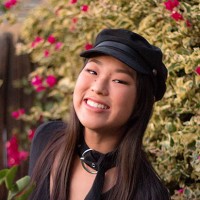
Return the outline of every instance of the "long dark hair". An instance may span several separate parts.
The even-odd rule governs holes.
[[[147,160],[143,151],[142,142],[144,134],[151,116],[154,103],[153,86],[152,78],[153,77],[138,73],[137,76],[137,95],[136,104],[131,116],[125,126],[125,132],[122,140],[118,148],[117,166],[119,172],[116,184],[109,196],[109,200],[150,200],[169,199],[167,191],[160,181],[153,169]],[[54,186],[51,195],[51,200],[59,199],[60,200],[66,200],[69,196],[69,190],[71,169],[74,157],[76,154],[76,149],[80,138],[83,133],[83,127],[78,119],[73,107],[72,106],[71,117],[66,129],[57,134],[54,138],[47,146],[41,155],[36,165],[32,174],[32,181],[38,183],[31,199],[37,199],[41,187],[44,181],[50,173],[55,158],[57,154],[61,155],[54,180]]]

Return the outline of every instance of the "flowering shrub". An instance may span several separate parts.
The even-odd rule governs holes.
[[[4,7],[7,9],[9,9],[16,5],[17,1],[18,0],[9,0],[4,2]]]
[[[31,44],[32,49],[33,48],[39,43],[43,41],[43,39],[41,37],[37,36]]]
[[[88,50],[92,48],[94,46],[92,44],[88,43],[84,45],[86,46],[84,47],[86,51],[87,50]]]
[[[35,133],[35,129],[32,129],[28,130],[28,138],[31,142],[33,138]]]
[[[25,110],[22,108],[18,109],[17,111],[13,111],[12,113],[12,117],[16,119],[18,119],[23,115],[25,114]]]
[[[27,151],[19,151],[18,141],[17,140],[16,136],[12,136],[12,137],[8,142],[7,140],[6,146],[7,150],[8,162],[8,167],[13,167],[11,166],[19,165],[21,161],[26,160],[29,154]]]
[[[44,81],[43,77],[41,77],[38,75],[37,75],[35,76],[31,79],[31,83],[33,87],[34,87],[37,92],[40,92],[44,90],[49,87],[50,88],[51,88],[56,84],[57,80],[55,76],[53,75],[48,75],[45,79]]]
[[[21,35],[24,42],[18,45],[18,53],[24,53],[29,54],[33,62],[38,64],[37,69],[31,73],[29,77],[30,87],[36,91],[35,101],[33,107],[28,111],[15,119],[24,119],[29,125],[30,135],[34,135],[35,124],[51,119],[67,119],[74,85],[77,76],[83,64],[82,60],[77,56],[81,51],[92,48],[94,38],[99,31],[106,27],[117,28],[126,28],[134,31],[142,35],[155,45],[161,48],[164,53],[164,62],[168,68],[169,74],[167,82],[167,91],[163,101],[156,103],[153,115],[144,139],[145,148],[156,170],[167,185],[170,190],[172,195],[172,199],[199,199],[200,159],[200,134],[199,127],[200,117],[199,110],[200,102],[199,104],[200,95],[198,91],[200,82],[199,33],[200,28],[199,17],[199,8],[197,0],[188,1],[168,0],[169,1],[149,0],[122,0],[118,1],[110,0],[93,1],[91,0],[81,1],[69,0],[67,4],[64,0],[57,1],[51,0],[48,5],[38,7],[25,21]]]
[[[82,5],[81,8],[82,11],[87,12],[89,8],[88,5]]]
[[[13,11],[15,10],[16,11],[17,6],[18,8],[18,1],[16,0],[0,0],[0,24],[5,21],[10,23],[11,24],[15,23],[16,21],[16,15]]]
[[[172,18],[177,21],[182,20],[183,20],[183,16],[179,13],[177,12],[173,12],[171,15]]]
[[[200,75],[200,66],[197,66],[195,70],[198,75]]]
[[[179,5],[179,1],[177,0],[169,0],[165,2],[164,3],[164,4],[167,10],[172,11],[173,11],[173,9],[177,7]]]
[[[178,0],[169,0],[165,2],[164,3],[164,4],[167,10],[169,10],[171,13],[171,17],[176,21],[184,20],[184,19],[183,15],[179,12],[179,6],[180,4]],[[185,20],[186,26],[190,27],[191,25],[190,21],[187,19]]]

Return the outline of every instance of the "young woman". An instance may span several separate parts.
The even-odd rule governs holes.
[[[31,151],[29,172],[36,187],[30,198],[32,200],[135,200],[166,200],[170,199],[168,192],[149,162],[146,157],[143,149],[142,142],[143,136],[152,113],[154,102],[162,99],[166,89],[165,83],[167,76],[167,71],[162,61],[162,53],[160,49],[150,44],[141,36],[133,32],[122,29],[105,29],[98,34],[94,47],[91,49],[82,53],[81,56],[85,58],[85,65],[80,73],[74,90],[72,111],[70,120],[67,125],[63,122],[59,121],[54,121],[43,124],[38,128],[33,141]]]

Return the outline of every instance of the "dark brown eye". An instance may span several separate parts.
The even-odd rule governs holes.
[[[86,69],[87,72],[94,75],[98,75],[97,74],[94,70]]]
[[[125,85],[129,84],[125,81],[120,80],[117,79],[113,80],[113,81],[120,84],[125,84]]]

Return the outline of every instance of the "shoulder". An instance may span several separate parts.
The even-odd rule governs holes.
[[[29,165],[29,174],[31,173],[34,166],[37,160],[43,151],[45,147],[51,139],[52,138],[58,133],[64,130],[66,130],[65,129],[67,125],[62,121],[50,121],[42,124],[36,129],[34,137],[31,144],[30,154]]]
[[[34,137],[32,142],[34,145],[34,143],[38,144],[38,142],[41,143],[46,143],[48,139],[54,135],[55,133],[60,131],[66,128],[66,124],[62,121],[58,120],[60,121],[52,121],[46,122],[42,124],[36,129]]]
[[[66,124],[62,121],[50,121],[42,124],[36,129],[34,137],[32,142],[31,149],[32,151],[33,147],[35,149],[43,149],[43,147],[47,144],[51,137],[52,137],[58,132],[65,129],[66,128]]]

